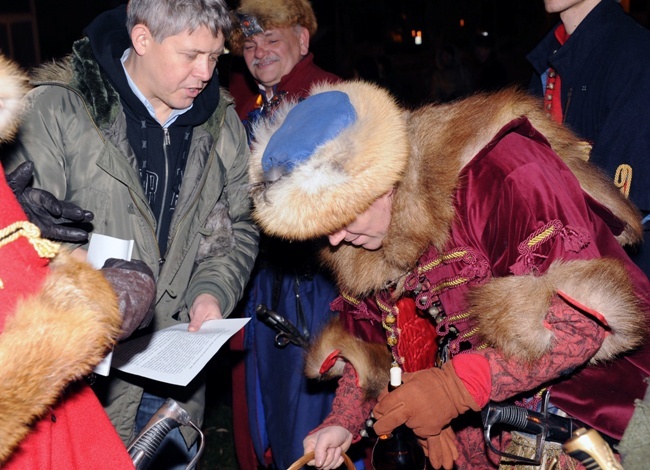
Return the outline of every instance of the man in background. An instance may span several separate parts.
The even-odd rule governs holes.
[[[30,103],[13,157],[16,161],[31,160],[35,163],[34,185],[49,190],[55,197],[76,204],[94,213],[92,232],[134,241],[132,257],[145,262],[154,273],[157,288],[152,329],[162,329],[181,322],[189,322],[189,331],[198,331],[204,321],[227,317],[241,297],[257,253],[258,234],[250,218],[250,204],[246,193],[248,150],[245,133],[229,99],[221,93],[214,69],[232,25],[229,13],[223,0],[132,0],[127,4],[96,17],[85,31],[85,37],[74,44],[72,54],[59,63],[37,71],[35,84],[40,85],[29,95]],[[203,375],[181,388],[112,371],[110,377],[97,383],[96,390],[124,443],[129,443],[168,397],[175,398],[200,427],[202,423],[206,384]],[[185,467],[196,451],[195,433],[176,429],[168,434],[152,467],[162,469]]]
[[[314,62],[314,55],[309,52],[310,39],[317,31],[317,21],[311,6],[307,0],[274,0],[270,1],[250,0],[243,0],[236,12],[238,27],[234,28],[230,43],[234,54],[242,55],[249,73],[233,73],[230,80],[229,90],[235,99],[237,113],[249,130],[254,121],[260,117],[265,117],[285,98],[305,98],[312,84],[325,81],[332,83],[340,81],[339,77],[320,68]]]
[[[553,119],[564,124],[592,145],[590,161],[603,169],[621,190],[642,212],[645,226],[643,246],[630,253],[633,259],[646,273],[650,274],[650,201],[650,102],[650,63],[647,59],[650,53],[650,32],[626,14],[615,0],[543,0],[547,13],[558,13],[561,21],[526,57],[535,70],[529,88],[534,94],[544,97],[544,108]]]
[[[246,352],[244,361],[235,367],[233,379],[234,391],[233,395],[237,451],[241,468],[256,468],[258,463],[286,469],[303,454],[302,440],[305,434],[319,423],[329,411],[333,397],[332,385],[310,383],[303,375],[303,351],[298,345],[291,343],[281,348],[276,345],[276,331],[260,321],[255,321],[257,305],[262,305],[284,317],[296,327],[305,343],[318,332],[332,314],[328,304],[337,296],[335,286],[328,276],[316,266],[314,243],[289,243],[270,237],[263,237],[253,278],[247,294],[245,315],[254,319],[246,326],[245,335],[237,336],[232,343],[233,350],[244,348]],[[271,116],[278,105],[287,100],[298,100],[305,97],[313,84],[320,82],[340,82],[339,78],[317,66],[309,50],[310,40],[317,30],[317,20],[308,0],[244,0],[234,14],[235,27],[229,43],[235,55],[242,55],[247,70],[231,72],[229,89],[235,100],[237,113],[247,129],[250,140],[254,139],[253,128],[258,119]]]

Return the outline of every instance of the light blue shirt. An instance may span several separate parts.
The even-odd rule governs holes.
[[[152,117],[157,120],[154,108],[150,102],[138,88],[130,76],[124,65],[125,61],[130,56],[131,49],[127,48],[120,59],[129,85],[131,89],[136,96],[144,105]],[[190,104],[187,108],[181,109],[172,109],[172,111],[166,122],[161,124],[164,129],[168,128],[178,117],[191,109],[194,104]]]

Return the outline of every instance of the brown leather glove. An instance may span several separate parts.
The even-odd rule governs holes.
[[[110,258],[105,263],[101,270],[102,274],[110,283],[118,298],[120,312],[123,319],[122,332],[117,340],[122,340],[129,337],[136,329],[146,327],[150,322],[153,316],[156,287],[152,271],[145,263],[139,260],[128,261]]]
[[[373,411],[374,416],[377,420],[374,425],[374,429],[378,435],[388,433],[401,424],[405,424],[412,429],[417,436],[425,439],[431,436],[439,435],[444,427],[448,425],[452,419],[469,409],[480,411],[479,407],[457,375],[452,363],[446,363],[440,368],[430,368],[411,373],[404,374],[402,379],[403,384],[393,391],[380,397],[378,402]]]
[[[454,462],[459,456],[457,448],[457,442],[455,434],[449,425],[443,429],[440,434],[428,437],[427,439],[419,439],[419,443],[423,447],[425,455],[427,455],[432,466],[436,469],[443,468],[447,470],[452,470],[454,466]]]

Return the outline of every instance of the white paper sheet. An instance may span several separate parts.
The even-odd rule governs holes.
[[[112,258],[121,259],[130,261],[134,242],[133,240],[126,240],[100,234],[92,233],[88,247],[87,260],[97,269],[101,269],[107,259]]]
[[[106,260],[110,258],[123,259],[127,261],[131,261],[132,252],[134,240],[125,240],[100,234],[93,233],[90,239],[87,256],[87,261],[91,263],[96,269],[101,269],[104,265]],[[112,351],[94,368],[94,373],[104,376],[108,376],[110,371],[112,356]]]
[[[248,323],[250,318],[213,320],[205,322],[197,332],[188,332],[186,323],[176,325],[145,336],[121,343],[115,347],[113,355],[113,367],[125,372],[176,385],[185,386],[200,372],[207,363],[227,341],[234,334]]]

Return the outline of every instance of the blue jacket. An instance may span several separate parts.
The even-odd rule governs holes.
[[[313,429],[320,425],[331,409],[336,384],[331,382],[317,382],[307,379],[302,371],[304,364],[304,351],[293,343],[279,349],[275,344],[276,331],[255,319],[255,309],[260,303],[279,313],[292,323],[302,332],[306,331],[314,335],[336,314],[329,309],[329,304],[338,294],[333,283],[321,273],[316,273],[311,276],[299,274],[294,275],[284,274],[275,269],[262,269],[252,279],[245,315],[253,319],[245,328],[246,394],[249,413],[248,419],[252,441],[258,461],[264,463],[266,450],[271,448],[275,469],[287,468],[304,453],[302,441]]]
[[[526,57],[535,70],[528,90],[539,96],[544,94],[546,72],[551,65],[561,77],[561,100],[565,124],[583,138],[592,143],[591,161],[601,167],[620,187],[621,182],[616,173],[631,168],[632,174],[628,197],[647,215],[650,209],[650,32],[625,13],[614,0],[602,0],[585,18],[561,48],[552,30]],[[646,247],[645,252],[633,257],[646,273],[650,273],[650,247]],[[650,243],[648,230],[645,231],[646,246]]]

